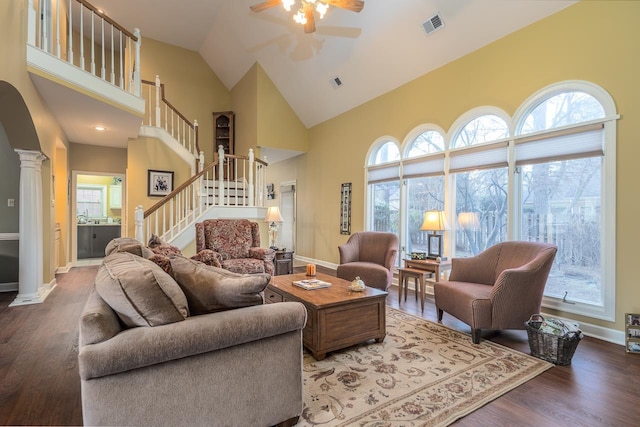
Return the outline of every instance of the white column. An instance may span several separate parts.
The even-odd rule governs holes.
[[[16,149],[21,161],[19,195],[19,291],[17,297],[9,306],[16,306],[43,302],[52,288],[43,286],[43,217],[41,167],[43,160],[47,158],[38,151],[31,151]]]

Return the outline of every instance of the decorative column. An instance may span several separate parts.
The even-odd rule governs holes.
[[[17,297],[9,306],[14,306],[38,303],[43,302],[52,289],[46,289],[43,285],[43,220],[41,166],[43,161],[47,157],[38,151],[32,151],[16,149],[21,161],[19,193],[19,289]]]

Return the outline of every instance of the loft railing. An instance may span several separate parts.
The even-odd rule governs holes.
[[[135,217],[136,228],[135,237],[142,242],[147,242],[153,233],[165,240],[171,240],[192,224],[212,206],[265,207],[266,169],[267,163],[254,157],[253,149],[249,150],[249,156],[226,155],[220,145],[215,160],[205,167],[199,172],[151,207],[145,211],[141,205],[136,208]]]
[[[38,48],[134,95],[140,96],[140,33],[138,29],[131,33],[85,0],[28,0],[28,43]]]
[[[160,82],[160,78],[156,75],[155,82],[144,80],[141,81],[143,87],[142,96],[146,102],[146,108],[143,125],[158,127],[164,129],[168,133],[186,149],[193,154],[196,159],[199,158],[200,152],[198,134],[198,124],[196,120],[192,123],[169,102],[165,96],[165,84]]]

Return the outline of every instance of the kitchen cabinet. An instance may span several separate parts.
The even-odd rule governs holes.
[[[109,205],[110,209],[122,209],[122,185],[111,185],[110,188],[109,201]]]
[[[120,236],[121,226],[117,224],[112,225],[108,224],[83,224],[78,225],[77,240],[77,259],[94,258],[101,258],[105,256],[104,251],[107,245],[111,240]]]

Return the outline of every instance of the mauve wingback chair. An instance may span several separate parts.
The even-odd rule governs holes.
[[[442,321],[444,311],[471,326],[473,342],[478,345],[482,329],[498,330],[503,329],[524,329],[526,322],[532,314],[539,313],[544,289],[557,249],[555,245],[542,243],[519,241],[498,243],[473,257],[452,259],[452,266],[449,281],[434,282],[434,295],[438,321]]]
[[[395,234],[386,232],[363,231],[354,233],[345,244],[338,246],[340,257],[340,264],[337,269],[336,276],[351,282],[358,275],[367,286],[387,290],[392,283],[394,266],[398,249],[398,239]]]

